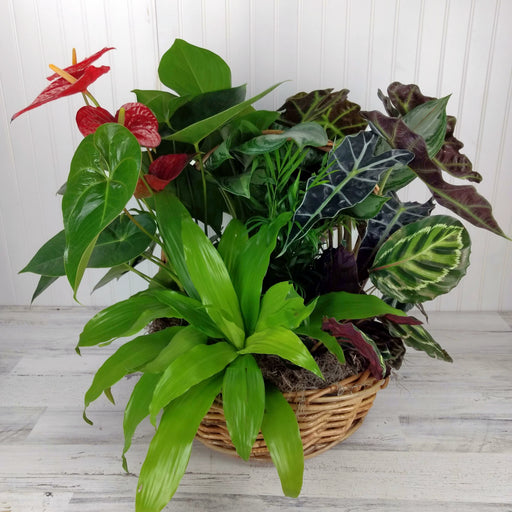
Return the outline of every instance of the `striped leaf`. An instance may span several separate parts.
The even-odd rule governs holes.
[[[441,215],[426,218],[402,227],[389,237],[377,253],[370,275],[373,284],[386,295],[405,303],[421,302],[432,299],[439,295],[446,293],[456,286],[465,273],[469,264],[470,244],[469,234],[459,221],[450,217]]]

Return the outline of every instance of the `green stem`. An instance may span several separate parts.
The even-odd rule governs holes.
[[[125,263],[125,267],[130,271],[134,273],[149,283],[152,283],[153,281],[150,277],[136,269],[132,266],[127,263]],[[164,287],[161,285],[160,285],[160,286]]]
[[[379,194],[381,195],[385,188],[385,186],[393,170],[393,167],[391,167],[391,168],[387,170],[379,184],[379,188],[380,190]]]
[[[125,214],[129,217],[130,221],[135,224],[135,226],[158,245],[163,248],[163,245],[161,241],[156,237],[150,233],[138,223],[135,219],[129,212],[125,207],[123,210]]]
[[[203,189],[203,195],[204,217],[204,231],[207,236],[208,234],[208,202],[206,184],[206,178],[204,166],[200,153],[198,143],[195,143],[194,146],[198,161],[199,167],[201,174],[202,183]]]
[[[94,97],[87,89],[84,93],[85,97],[86,95],[96,107],[100,107],[100,105],[99,103]]]

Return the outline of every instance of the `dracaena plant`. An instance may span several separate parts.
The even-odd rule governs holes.
[[[455,288],[469,266],[470,240],[462,221],[448,215],[431,215],[436,201],[464,220],[505,237],[491,213],[491,206],[470,184],[454,185],[444,180],[445,174],[476,183],[481,181],[454,135],[455,119],[446,115],[447,98],[424,97],[417,86],[393,83],[381,97],[387,113],[363,111],[348,99],[348,91],[321,90],[292,95],[278,111],[255,110],[251,105],[277,86],[245,100],[245,86],[232,87],[229,65],[213,53],[178,39],[160,60],[159,78],[169,90],[134,90],[138,101],[122,105],[114,115],[102,107],[87,88],[110,68],[92,66],[110,47],[64,69],[53,67],[52,83],[21,113],[63,96],[81,92],[87,104],[76,113],[77,127],[84,136],[74,155],[66,184],[61,188],[64,229],[46,242],[22,271],[40,275],[34,299],[61,276],[66,276],[76,296],[86,268],[108,268],[95,290],[131,271],[147,282],[147,289],[98,313],[84,327],[76,350],[132,336],[101,366],[85,396],[86,407],[103,393],[113,401],[111,387],[130,372],[140,375],[125,410],[123,464],[137,425],[148,416],[157,429],[142,467],[136,500],[138,512],[161,510],[173,495],[185,471],[198,425],[217,396],[221,395],[229,433],[239,455],[247,460],[259,430],[263,435],[287,496],[298,496],[302,482],[304,459],[296,418],[281,392],[262,377],[260,355],[273,355],[323,378],[313,355],[319,346],[345,364],[344,349],[358,353],[375,379],[381,379],[400,364],[406,345],[443,360],[452,360],[418,320],[405,312]],[[418,178],[433,195],[427,202],[401,201],[400,190]],[[161,318],[179,319],[181,324],[137,336],[153,320]]]

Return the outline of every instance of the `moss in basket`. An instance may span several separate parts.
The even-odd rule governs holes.
[[[107,69],[91,66],[106,50],[58,72],[55,82],[28,109],[64,95],[82,91],[95,104],[81,108],[76,119],[85,138],[75,152],[63,197],[64,229],[43,246],[23,270],[41,275],[34,298],[64,274],[76,293],[86,267],[109,268],[95,289],[132,271],[147,282],[149,288],[96,314],[84,327],[76,350],[135,335],[156,318],[177,318],[175,325],[128,340],[100,367],[84,399],[86,407],[103,393],[112,400],[111,387],[129,373],[141,373],[125,410],[123,462],[137,425],[148,416],[157,429],[140,473],[136,502],[137,511],[159,511],[171,499],[186,469],[196,429],[217,395],[222,394],[229,432],[238,453],[246,460],[261,429],[287,496],[298,496],[303,481],[303,450],[295,415],[278,388],[265,379],[256,359],[277,357],[323,379],[312,353],[317,344],[343,364],[346,353],[356,353],[378,380],[399,364],[406,345],[444,360],[452,360],[418,321],[404,312],[456,287],[469,265],[470,239],[461,221],[447,215],[431,216],[435,200],[466,221],[504,236],[492,215],[490,204],[470,185],[452,185],[444,180],[445,173],[477,183],[481,178],[460,150],[462,145],[453,135],[455,120],[445,114],[448,99],[424,97],[417,86],[394,83],[382,97],[387,113],[363,112],[347,99],[348,91],[321,90],[293,95],[278,112],[255,110],[250,105],[277,86],[245,101],[245,86],[232,87],[229,67],[219,56],[178,39],[160,60],[159,75],[163,85],[176,92],[135,90],[138,102],[123,105],[114,116],[102,108],[86,88]],[[419,178],[433,195],[424,203],[402,202],[398,191]],[[153,272],[144,271],[143,260],[154,264]]]

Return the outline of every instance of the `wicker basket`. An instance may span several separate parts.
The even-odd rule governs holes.
[[[305,458],[310,458],[326,451],[348,437],[360,427],[373,402],[378,391],[386,387],[389,378],[378,380],[372,377],[368,370],[360,374],[348,378],[323,389],[284,393],[284,395],[296,413],[304,449]],[[217,451],[236,456],[236,451],[230,439],[223,411],[221,398],[217,398],[201,423],[196,437],[207,446]],[[251,452],[251,459],[270,460],[268,449],[260,432]]]

